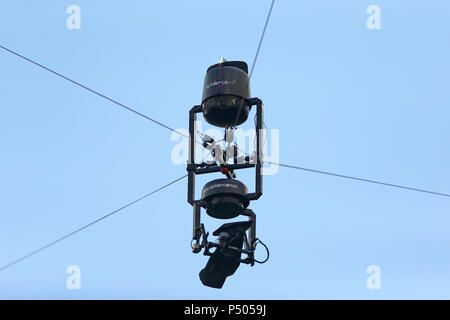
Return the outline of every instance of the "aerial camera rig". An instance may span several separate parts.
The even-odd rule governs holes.
[[[263,113],[263,102],[257,98],[250,98],[250,90],[247,63],[239,61],[227,61],[221,57],[221,62],[208,68],[205,78],[202,104],[193,107],[189,114],[189,155],[187,167],[188,175],[188,202],[193,206],[193,236],[191,244],[193,253],[200,253],[204,248],[204,255],[211,257],[206,266],[200,273],[200,279],[204,285],[221,289],[227,276],[233,275],[241,263],[253,265],[257,263],[263,263],[267,261],[269,253],[266,246],[256,237],[256,216],[252,209],[248,209],[250,202],[259,199],[262,194],[262,176],[263,154],[262,145]],[[203,136],[202,146],[208,150],[214,156],[214,161],[196,163],[195,159],[197,136],[196,122],[198,113],[202,113],[205,120],[211,125],[225,128],[224,140],[229,144],[226,150],[222,150],[221,146],[212,138],[207,135]],[[234,129],[248,119],[249,110],[256,105],[256,151],[251,155],[239,156],[238,149],[234,142]],[[228,223],[213,232],[213,236],[218,236],[218,243],[208,241],[209,234],[201,221],[201,208],[204,208],[209,216],[220,219],[231,219],[241,215],[249,217],[247,221]],[[210,181],[204,186],[201,198],[195,200],[195,180],[197,175],[219,172],[224,174],[227,178]],[[255,168],[255,191],[250,194],[244,183],[237,180],[235,170]],[[259,242],[267,249],[267,259],[263,261],[256,260],[254,253]],[[242,259],[242,253],[248,257]]]

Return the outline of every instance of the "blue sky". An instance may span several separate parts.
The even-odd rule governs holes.
[[[448,198],[334,178],[281,167],[278,174],[266,177],[263,198],[251,205],[258,217],[258,235],[271,249],[271,259],[266,265],[241,266],[220,291],[202,286],[197,276],[207,257],[190,253],[192,214],[186,199],[186,179],[84,231],[0,273],[0,298],[55,299],[339,299],[450,298],[450,203]],[[276,1],[251,83],[252,95],[264,99],[266,127],[280,130],[280,162],[311,168],[449,193],[450,161],[449,137],[450,5],[448,1],[365,0],[355,1]],[[185,166],[172,164],[170,155],[174,144],[170,132],[2,50],[0,56],[1,115],[0,120],[0,262],[1,266],[185,174]],[[252,62],[271,1],[62,1],[8,1],[0,3],[0,44],[14,50],[175,128],[188,128],[188,109],[200,102],[205,71],[221,57]],[[81,30],[66,29],[66,8],[73,3],[81,7]],[[66,289],[66,268],[70,265],[80,265],[82,290]],[[381,267],[381,290],[366,289],[366,267],[374,264]],[[366,29],[366,8],[374,4],[381,8],[381,30]]]

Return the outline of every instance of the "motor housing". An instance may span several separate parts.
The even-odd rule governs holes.
[[[244,209],[248,208],[249,202],[247,197],[248,193],[248,188],[241,182],[235,179],[217,179],[207,183],[204,187],[202,193],[202,199],[208,215],[215,218],[224,219],[228,219],[236,217],[240,215]]]
[[[206,121],[213,126],[224,127],[235,127],[245,122],[248,118],[250,107],[247,100],[250,99],[250,83],[248,75],[248,67],[246,63],[242,61],[226,61],[214,65],[208,68],[205,78],[204,85],[202,103],[203,115]]]

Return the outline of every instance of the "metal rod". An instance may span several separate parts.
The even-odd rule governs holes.
[[[201,234],[201,229],[200,231],[201,223],[201,207],[198,202],[194,202],[193,207],[193,239],[197,240],[200,238]]]
[[[187,168],[188,172],[188,202],[193,206],[195,199],[195,171],[194,173],[195,165],[196,141],[196,113],[201,112],[201,106],[195,106],[190,109],[189,115],[189,151]]]
[[[196,168],[195,171],[196,174],[202,174],[209,173],[220,172],[222,168],[227,168],[231,170],[237,170],[249,168],[252,168],[256,166],[255,164],[229,164],[227,165],[217,166],[219,165],[203,168]]]

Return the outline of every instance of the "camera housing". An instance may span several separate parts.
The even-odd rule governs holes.
[[[202,197],[207,214],[212,217],[222,219],[228,219],[236,217],[240,215],[244,209],[248,208],[249,202],[247,197],[248,193],[247,187],[241,181],[234,179],[218,179],[208,182],[204,187],[202,193]]]
[[[208,68],[205,76],[202,103],[203,115],[206,121],[213,126],[224,127],[235,127],[245,122],[248,118],[250,107],[248,101],[250,97],[250,83],[248,75],[248,67],[246,63],[242,61],[225,61],[214,65]]]
[[[246,237],[245,232],[251,225],[251,221],[240,222],[228,223],[223,225],[212,234],[219,237],[219,244],[214,253],[212,253],[205,267],[200,271],[199,276],[202,283],[206,286],[219,289],[222,288],[226,278],[234,274],[240,265],[241,253],[240,247],[242,248]]]

